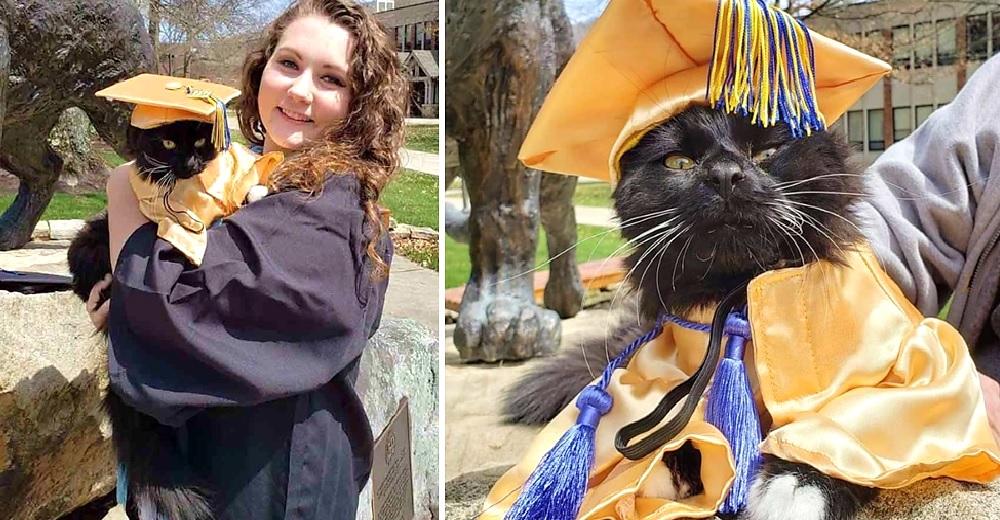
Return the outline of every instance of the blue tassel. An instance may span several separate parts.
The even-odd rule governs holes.
[[[744,509],[752,480],[762,464],[762,456],[759,449],[762,439],[759,419],[743,358],[745,340],[750,336],[749,324],[744,317],[734,313],[728,317],[726,330],[729,338],[724,356],[719,365],[711,387],[706,405],[706,420],[721,431],[731,446],[736,466],[735,480],[718,512],[725,514],[735,514]]]
[[[665,316],[661,316],[655,327],[626,347],[621,354],[609,363],[598,382],[587,386],[579,395],[575,403],[580,412],[575,425],[569,429],[545,455],[526,482],[517,500],[506,514],[504,520],[573,520],[577,517],[587,490],[590,472],[594,463],[596,429],[602,416],[610,410],[614,400],[606,391],[613,373],[637,348],[661,334]]]
[[[505,517],[506,520],[564,519],[569,520],[576,518],[586,492],[590,471],[594,461],[596,427],[601,417],[611,409],[612,397],[597,385],[588,385],[577,398],[576,405],[580,411],[576,424],[563,434],[557,443],[543,458],[527,482],[517,501]]]

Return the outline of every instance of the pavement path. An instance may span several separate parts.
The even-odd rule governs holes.
[[[442,317],[439,312],[439,273],[422,267],[397,254],[393,259],[390,278],[383,313],[384,317],[415,319],[435,334],[440,330]],[[19,250],[0,252],[0,268],[10,270],[40,272],[69,275],[66,257],[70,240],[35,240]]]
[[[440,171],[441,159],[439,154],[432,153],[409,149],[403,149],[400,155],[401,163],[401,167],[406,168],[430,175],[439,176],[441,175]]]
[[[613,212],[610,208],[577,205],[574,207],[576,215],[576,220],[577,224],[581,224],[609,228],[613,228],[618,227],[618,222]],[[450,189],[445,192],[445,201],[452,204],[455,208],[459,209],[463,208],[463,200],[461,191],[458,189]]]

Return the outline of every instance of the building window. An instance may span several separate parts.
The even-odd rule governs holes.
[[[394,9],[394,0],[377,0],[376,12],[381,12],[390,10]]]
[[[438,50],[434,42],[433,34],[432,34],[435,29],[433,22],[424,22],[424,50]]]
[[[425,50],[424,43],[424,23],[418,23],[414,25],[415,31],[415,49],[421,50]]]
[[[992,47],[991,50],[992,54],[1000,53],[1000,11],[996,12],[993,12],[991,16],[992,20],[991,29],[992,29],[991,38]]]
[[[893,142],[902,140],[909,136],[913,129],[912,120],[912,113],[910,107],[893,108]]]
[[[944,66],[953,65],[956,60],[956,28],[954,19],[937,20],[937,62],[938,66]]]
[[[863,110],[848,111],[846,120],[848,140],[853,148],[860,152],[864,150],[864,131]]]
[[[967,17],[967,56],[969,60],[985,60],[988,56],[988,46],[989,42],[987,13],[978,15],[971,15]]]
[[[913,45],[915,53],[914,68],[932,67],[934,64],[934,52],[935,42],[933,26],[932,22],[922,22],[914,25],[914,36]]]
[[[916,113],[916,126],[918,127],[927,119],[934,109],[933,105],[919,105],[915,107]]]
[[[431,34],[431,49],[436,51],[440,49],[439,44],[439,40],[438,21],[434,20],[436,21],[427,22],[429,25],[429,31]]]
[[[897,26],[892,28],[893,66],[903,68],[911,68],[911,62],[910,60],[912,43],[910,28],[910,25]]]
[[[885,149],[885,144],[883,136],[883,109],[873,109],[868,111],[868,149],[871,151],[881,151]]]

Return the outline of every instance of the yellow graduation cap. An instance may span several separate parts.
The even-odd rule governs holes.
[[[224,85],[191,79],[151,74],[141,74],[99,91],[95,95],[104,97],[110,100],[128,102],[136,105],[131,118],[131,125],[143,129],[149,129],[179,121],[199,121],[214,124],[213,142],[218,150],[228,149],[230,141],[230,135],[226,115],[226,104],[240,94],[239,90]]]
[[[887,64],[813,32],[787,14],[756,0],[612,0],[573,55],[548,95],[520,149],[519,158],[526,166],[552,172],[583,176],[616,182],[618,159],[650,129],[696,103],[748,116],[760,125],[788,124],[794,136],[806,136],[834,121],[891,69]]]

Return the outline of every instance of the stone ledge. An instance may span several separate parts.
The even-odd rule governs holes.
[[[967,484],[949,479],[928,479],[901,489],[883,490],[875,501],[860,512],[857,520],[934,520],[958,518],[969,519],[995,519],[1000,509],[1000,481],[984,485]],[[479,515],[485,497],[494,484],[510,466],[502,466],[461,475],[445,483],[445,519],[469,519]]]

